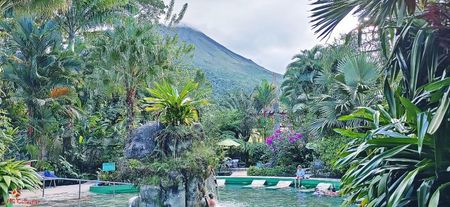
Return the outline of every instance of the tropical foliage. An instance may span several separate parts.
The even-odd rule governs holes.
[[[325,47],[318,47],[314,48],[310,51],[304,51],[300,54],[295,56],[294,62],[289,65],[282,84],[283,95],[283,102],[288,108],[289,112],[301,117],[291,117],[291,122],[296,123],[302,123],[304,128],[313,135],[328,133],[335,127],[357,123],[349,123],[338,120],[339,116],[347,114],[357,107],[362,106],[368,106],[375,102],[380,88],[378,83],[380,77],[379,66],[372,61],[367,55],[355,52],[347,45],[338,44]]]
[[[27,160],[34,159],[40,160],[33,164],[41,170],[54,170],[58,175],[67,177],[94,176],[99,165],[103,162],[120,159],[116,155],[122,153],[126,135],[139,123],[145,122],[148,117],[141,116],[135,101],[144,96],[146,88],[155,80],[168,74],[175,78],[174,73],[168,71],[187,71],[188,66],[183,63],[192,47],[180,43],[177,38],[159,33],[158,24],[162,16],[167,15],[172,18],[175,14],[173,7],[169,13],[163,2],[158,0],[154,1],[106,1],[2,1],[2,17],[1,21],[2,37],[2,46],[0,76],[0,94],[1,120],[8,119],[11,126],[1,128],[0,136],[4,140],[11,140],[0,145],[2,155],[7,146],[10,150],[4,156]],[[187,4],[174,20],[179,22],[187,7]],[[135,15],[143,9],[147,10],[145,17],[139,18]],[[208,97],[208,85],[200,91]],[[4,116],[3,109],[8,115]]]
[[[10,191],[15,190],[27,189],[34,190],[40,188],[41,182],[37,176],[35,170],[31,167],[25,164],[27,163],[23,161],[5,160],[0,160],[0,192],[2,196],[3,201],[6,203],[9,197]]]
[[[0,111],[0,175],[0,204],[7,203],[9,197],[10,191],[14,190],[31,189],[35,189],[39,188],[41,183],[34,169],[26,164],[26,162],[22,161],[16,161],[12,159],[5,160],[3,156],[8,152],[9,148],[8,146],[11,144],[15,135],[15,130],[11,126],[10,120],[3,111]]]
[[[60,34],[57,30],[57,25],[51,21],[39,25],[30,18],[23,18],[10,24],[4,24],[3,27],[9,37],[8,39],[9,49],[4,57],[3,68],[3,78],[17,86],[21,93],[16,93],[16,98],[22,100],[26,104],[28,113],[29,121],[28,135],[33,144],[39,144],[41,148],[40,158],[46,157],[46,149],[50,134],[44,134],[55,128],[55,121],[52,112],[48,111],[50,107],[56,107],[60,104],[57,100],[63,96],[68,95],[73,86],[74,74],[79,65],[70,54],[64,53],[61,49]]]
[[[342,135],[355,138],[336,164],[351,166],[343,178],[343,193],[350,195],[345,204],[349,205],[360,199],[363,206],[436,206],[444,205],[449,202],[449,176],[448,167],[450,162],[448,156],[450,146],[445,134],[448,130],[448,106],[449,100],[448,95],[449,41],[442,35],[450,30],[449,19],[445,14],[448,9],[448,2],[416,1],[405,1],[399,0],[386,2],[364,1],[342,1],[318,2],[313,12],[313,20],[317,29],[323,36],[328,35],[344,16],[352,11],[364,20],[363,25],[375,25],[379,28],[383,54],[387,58],[385,83],[383,89],[386,104],[360,108],[350,115],[341,117],[341,121],[356,120],[365,120],[369,124],[336,129]]]
[[[151,96],[143,99],[146,101],[145,110],[155,113],[157,117],[159,117],[162,123],[173,126],[186,125],[190,125],[195,122],[199,121],[199,114],[198,107],[207,104],[207,101],[203,99],[197,100],[194,99],[189,96],[192,92],[198,88],[198,83],[193,82],[189,82],[185,85],[179,90],[174,86],[165,81],[161,83],[154,83],[154,88],[148,90]]]

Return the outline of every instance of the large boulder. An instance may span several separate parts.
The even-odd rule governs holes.
[[[126,144],[125,149],[125,157],[128,159],[142,159],[154,153],[156,146],[156,138],[160,131],[164,129],[163,125],[157,122],[150,122],[146,124],[139,127],[133,131],[129,139]]]
[[[161,189],[159,186],[155,186],[145,185],[140,187],[140,202],[137,203],[139,203],[138,206],[131,206],[134,207],[157,207],[162,206],[161,195]]]

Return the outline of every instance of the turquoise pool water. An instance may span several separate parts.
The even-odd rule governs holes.
[[[220,188],[219,191],[218,201],[220,207],[335,207],[339,206],[343,199],[338,197],[315,196],[310,193],[300,193],[293,188],[278,190],[254,189],[243,189],[242,186],[236,185],[228,185],[224,188]],[[105,195],[95,194],[93,195],[85,196],[82,200],[74,199],[63,199],[44,201],[38,206],[71,207],[126,207],[129,199],[137,194],[119,194],[114,196],[110,195]]]
[[[219,203],[224,207],[336,207],[340,205],[343,199],[339,197],[329,197],[312,195],[312,193],[299,193],[295,188],[277,190],[255,189],[243,189],[242,186],[234,185],[228,185],[224,188],[219,190]]]

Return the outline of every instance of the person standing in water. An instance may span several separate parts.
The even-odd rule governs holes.
[[[207,206],[210,207],[216,207],[216,203],[217,203],[215,199],[214,200],[214,195],[211,193],[210,192],[208,196],[205,196],[205,200],[207,201]],[[208,198],[209,196],[209,200]]]
[[[305,179],[305,175],[306,173],[304,169],[303,169],[301,165],[299,165],[297,166],[296,177],[296,186],[297,184],[299,188],[300,186],[302,178],[303,179]]]

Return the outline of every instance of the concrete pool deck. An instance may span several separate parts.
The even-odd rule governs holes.
[[[80,185],[77,184],[73,185],[68,185],[53,187],[46,187],[44,191],[44,197],[42,197],[42,189],[33,191],[27,190],[22,191],[21,194],[20,199],[34,200],[47,201],[51,200],[74,199],[78,199],[79,191],[79,186]],[[96,183],[92,182],[87,182],[82,184],[81,185],[81,198],[88,197],[88,196],[94,194],[90,192],[89,191],[89,187]]]

